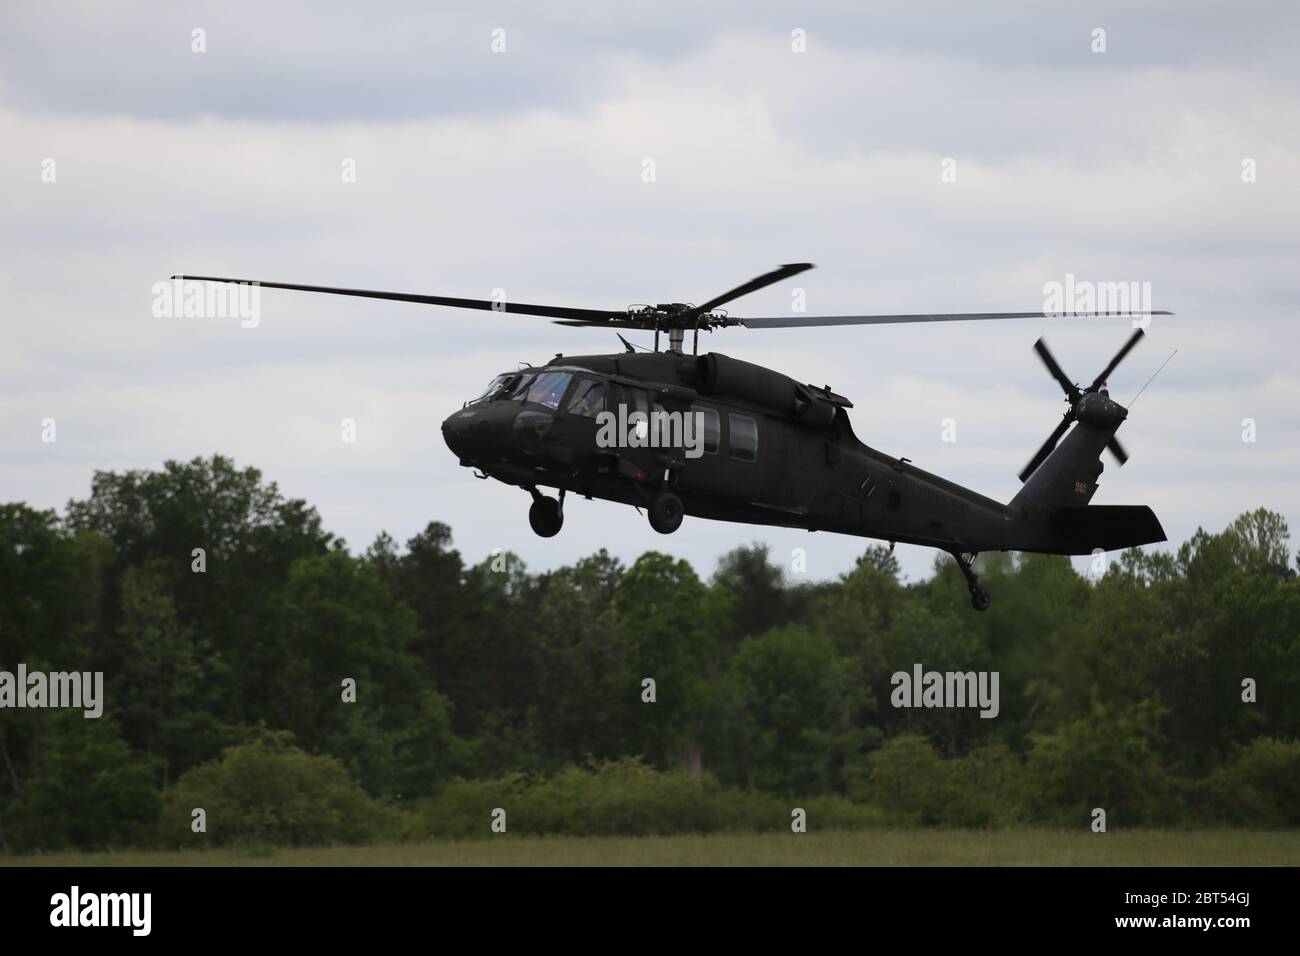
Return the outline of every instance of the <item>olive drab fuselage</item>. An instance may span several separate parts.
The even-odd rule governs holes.
[[[699,356],[659,352],[556,358],[546,365],[499,375],[487,394],[451,415],[443,425],[445,440],[463,464],[501,481],[528,489],[547,487],[582,496],[646,507],[662,489],[675,492],[689,516],[842,533],[963,552],[1015,549],[1084,554],[1105,543],[1067,541],[1031,502],[1007,506],[865,445],[854,434],[847,414],[852,402],[828,389],[803,385],[778,372],[715,353]],[[694,413],[706,417],[704,451],[692,459],[679,447],[600,447],[596,411],[616,413],[623,411]],[[1096,473],[1090,473],[1074,496],[1085,505],[1096,487]],[[588,399],[599,390],[600,409]]]

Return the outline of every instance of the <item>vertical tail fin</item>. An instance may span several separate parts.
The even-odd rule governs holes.
[[[1048,507],[1088,505],[1095,493],[1098,479],[1105,467],[1099,456],[1112,438],[1119,424],[1104,427],[1079,421],[1066,436],[1029,475],[1021,489],[1011,501],[1013,507],[1031,504]]]

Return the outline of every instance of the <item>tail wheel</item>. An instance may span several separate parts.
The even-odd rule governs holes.
[[[653,529],[662,534],[670,534],[676,531],[681,525],[684,514],[683,506],[679,497],[670,492],[659,492],[651,502],[648,509],[649,520]]]
[[[541,537],[553,537],[560,531],[563,523],[563,516],[560,504],[556,499],[537,494],[529,510],[529,521],[533,531]]]

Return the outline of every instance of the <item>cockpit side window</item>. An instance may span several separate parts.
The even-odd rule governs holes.
[[[573,376],[567,372],[544,372],[537,375],[528,389],[525,401],[542,405],[554,411],[558,408]]]
[[[579,380],[567,405],[567,411],[572,414],[593,418],[605,408],[605,384],[601,381],[583,378]]]

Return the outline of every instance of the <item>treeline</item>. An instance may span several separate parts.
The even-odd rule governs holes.
[[[793,807],[808,811],[809,826],[1087,824],[1099,806],[1113,826],[1300,826],[1300,586],[1284,520],[1265,509],[1240,517],[1219,534],[1199,531],[1173,553],[1124,552],[1095,581],[1078,575],[1063,557],[989,555],[981,560],[993,607],[977,615],[951,559],[938,560],[930,580],[904,585],[889,551],[869,546],[853,571],[831,583],[799,582],[760,545],[731,552],[705,580],[688,563],[649,551],[628,567],[603,551],[556,571],[533,575],[510,553],[467,564],[437,521],[402,546],[383,534],[361,555],[323,529],[316,510],[218,455],[149,472],[96,473],[89,498],[70,502],[64,514],[0,505],[0,670],[104,672],[104,717],[88,720],[75,710],[0,709],[0,848],[19,851],[143,844],[299,843],[488,834],[493,808],[507,809],[511,832],[635,833],[789,828]],[[895,708],[890,676],[920,664],[926,671],[998,671],[998,716],[983,720],[977,708]],[[207,833],[193,832],[193,808],[205,809]]]

